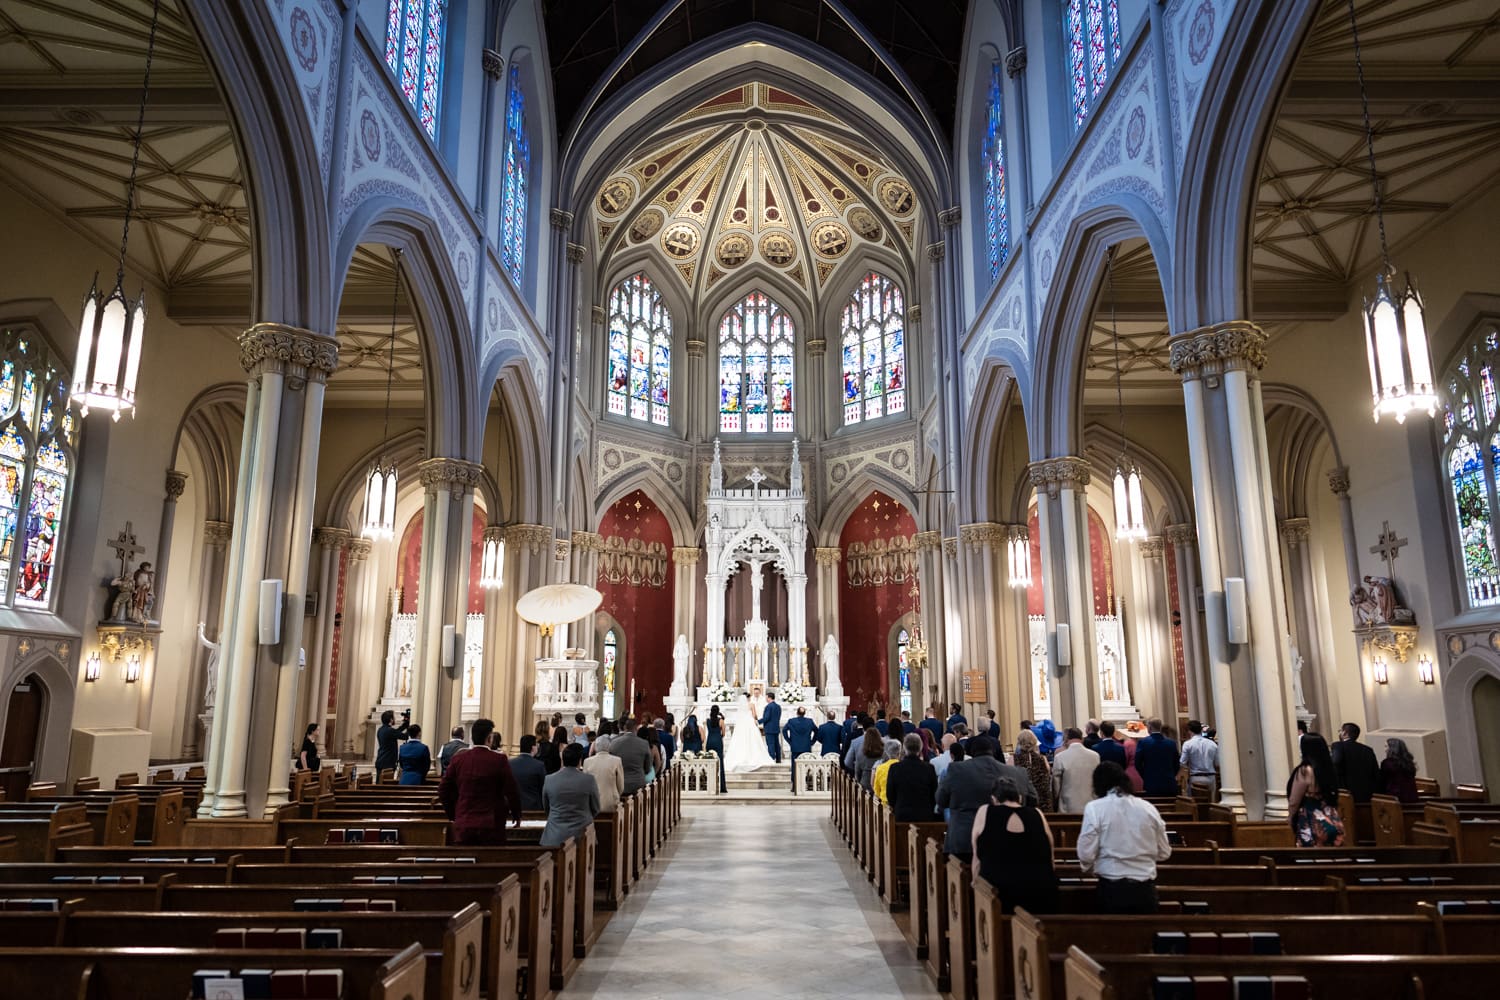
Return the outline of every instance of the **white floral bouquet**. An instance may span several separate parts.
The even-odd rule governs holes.
[[[802,686],[796,680],[788,680],[778,687],[777,696],[784,704],[792,705],[804,703],[807,697]]]
[[[702,751],[680,751],[677,756],[683,760],[715,760],[719,757],[717,751],[711,750],[706,750]]]
[[[710,703],[725,704],[732,702],[735,697],[735,693],[734,689],[725,683],[719,682],[710,688],[709,699]]]

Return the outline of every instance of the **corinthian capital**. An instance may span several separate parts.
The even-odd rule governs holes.
[[[352,534],[348,529],[330,526],[316,528],[313,534],[313,540],[315,544],[325,548],[342,549],[349,544]]]
[[[583,552],[598,551],[602,546],[602,536],[597,533],[579,530],[572,531],[571,540],[574,551]]]
[[[446,488],[455,500],[474,491],[482,481],[483,467],[479,464],[460,459],[436,457],[422,461],[417,466],[419,482],[429,494],[435,495]]]
[[[232,526],[230,522],[214,520],[209,520],[204,523],[205,544],[211,547],[223,547],[229,542],[232,536]]]
[[[166,496],[168,500],[175,502],[180,499],[185,490],[188,474],[177,470],[168,470],[166,474],[165,483]]]
[[[481,67],[486,76],[493,80],[498,80],[502,76],[504,68],[504,60],[500,53],[492,49],[486,48],[482,50]]]
[[[997,546],[1005,542],[1009,536],[1008,526],[990,522],[979,522],[960,526],[959,537],[962,543],[973,549],[980,549]]]
[[[1169,362],[1172,369],[1186,381],[1234,370],[1259,372],[1267,362],[1266,344],[1267,336],[1256,324],[1246,321],[1232,321],[1203,328],[1174,338],[1171,344]]]
[[[324,382],[337,367],[338,345],[334,337],[278,323],[257,323],[240,335],[241,363],[246,373],[257,378],[266,373],[280,374],[293,383]]]
[[[1191,524],[1184,523],[1180,524],[1168,524],[1163,532],[1166,539],[1174,547],[1195,545],[1197,541],[1196,528]]]
[[[940,548],[942,541],[941,533],[937,531],[921,531],[914,536],[915,546],[919,552]]]
[[[1165,539],[1161,536],[1157,535],[1148,537],[1140,542],[1139,549],[1143,557],[1149,559],[1161,557],[1165,550]]]
[[[1282,536],[1290,547],[1296,547],[1307,540],[1310,535],[1310,522],[1307,517],[1285,518],[1280,523],[1280,529]]]
[[[522,548],[537,552],[552,540],[552,530],[546,526],[531,524],[515,524],[504,529],[504,536],[508,547]]]
[[[373,543],[370,539],[360,538],[352,538],[348,545],[351,561],[358,562],[367,560],[373,549]]]
[[[692,566],[697,564],[702,556],[702,549],[695,547],[674,547],[672,551],[672,560],[675,565],[684,566]]]
[[[1329,470],[1327,476],[1330,490],[1337,496],[1341,497],[1346,496],[1350,488],[1349,468],[1340,466]]]
[[[1063,489],[1081,490],[1089,484],[1091,473],[1087,461],[1077,456],[1062,456],[1038,461],[1028,465],[1028,475],[1035,490],[1045,492],[1049,498],[1055,499]]]

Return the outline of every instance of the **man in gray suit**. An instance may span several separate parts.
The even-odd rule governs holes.
[[[1000,762],[995,756],[996,744],[985,736],[972,736],[968,743],[969,758],[951,764],[946,770],[937,792],[937,806],[949,811],[945,851],[966,861],[972,859],[972,826],[979,809],[988,805],[1002,775],[1012,776],[1025,794],[1025,803],[1035,806],[1038,798],[1026,770]]]
[[[600,811],[600,797],[596,779],[581,768],[585,750],[578,744],[567,744],[562,753],[561,769],[545,779],[543,794],[543,807],[547,814],[547,821],[539,842],[544,847],[560,847],[567,839],[581,836]]]
[[[622,761],[624,775],[624,794],[629,797],[646,785],[646,772],[651,768],[652,761],[650,749],[646,742],[632,731],[628,729],[611,741],[608,752]]]

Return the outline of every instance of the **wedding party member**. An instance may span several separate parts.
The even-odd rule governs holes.
[[[1301,847],[1343,846],[1345,830],[1342,818],[1337,807],[1338,780],[1327,743],[1320,734],[1310,733],[1301,740],[1303,759],[1294,771],[1289,783],[1288,807],[1296,844]]]
[[[783,731],[790,749],[791,757],[794,761],[801,755],[812,751],[814,737],[817,729],[812,720],[806,717],[806,708],[799,706],[796,711],[796,716],[785,724]]]
[[[509,761],[511,770],[519,790],[520,805],[523,810],[536,811],[542,809],[542,792],[547,774],[544,763],[536,754],[537,744],[537,737],[531,733],[522,737],[519,744],[519,756]]]
[[[398,728],[394,724],[396,713],[392,710],[385,710],[381,716],[381,725],[377,731],[377,751],[374,762],[377,777],[386,770],[394,770],[397,765],[398,744],[407,738],[411,712],[408,708],[402,715],[402,723]]]
[[[889,723],[885,710],[882,708],[877,710],[876,716],[874,724],[883,739],[889,735]]]
[[[858,755],[853,769],[856,780],[867,791],[872,791],[872,779],[874,770],[884,757],[884,744],[878,729],[873,725],[866,729],[863,739],[859,746]]]
[[[621,760],[624,777],[624,794],[628,796],[634,794],[647,785],[647,774],[652,768],[652,757],[651,748],[644,739],[631,730],[626,730],[611,741],[609,752]]]
[[[655,720],[654,725],[656,742],[660,751],[661,761],[661,770],[670,770],[672,757],[676,751],[676,740],[668,717]]]
[[[774,692],[766,692],[767,701],[762,715],[759,720],[759,724],[764,735],[768,753],[778,763],[782,761],[781,742],[781,707],[776,703]]]
[[[950,706],[950,715],[946,723],[946,729],[950,732],[954,731],[955,727],[959,725],[967,726],[968,721],[962,713],[960,704],[953,702]]]
[[[1092,778],[1096,798],[1086,805],[1076,849],[1083,872],[1097,875],[1096,911],[1105,914],[1154,914],[1159,909],[1155,883],[1157,863],[1170,857],[1171,849],[1161,815],[1152,804],[1137,797],[1125,772],[1115,762],[1100,763]]]
[[[583,763],[583,769],[595,778],[600,799],[599,812],[616,812],[624,789],[624,773],[621,761],[606,751],[614,738],[612,735],[598,735],[594,741],[593,752]]]
[[[843,729],[836,719],[836,711],[829,711],[827,720],[816,729],[816,736],[819,746],[819,756],[825,756],[830,754],[839,755]]]
[[[1035,792],[1037,806],[1044,811],[1051,811],[1053,807],[1052,782],[1052,775],[1045,756],[1042,754],[1037,736],[1030,730],[1023,730],[1017,737],[1014,759],[1014,766],[1026,772],[1029,781]]]
[[[475,719],[471,727],[472,749],[454,757],[439,785],[439,799],[445,812],[453,824],[451,835],[455,845],[500,845],[506,842],[505,818],[508,814],[518,827],[522,818],[519,792],[506,755],[486,748],[495,724],[490,719]]]
[[[691,711],[684,721],[681,731],[682,750],[689,752],[700,753],[704,750],[703,731],[696,714]]]
[[[431,769],[432,761],[430,750],[421,740],[421,726],[411,725],[408,730],[408,740],[402,745],[398,754],[398,763],[400,770],[399,783],[403,785],[419,785],[424,783],[427,773]]]
[[[1404,803],[1414,803],[1418,801],[1418,794],[1415,779],[1417,769],[1413,756],[1402,739],[1396,738],[1388,738],[1386,756],[1379,766],[1385,794],[1393,795]]]
[[[724,745],[725,721],[719,706],[716,704],[711,707],[706,727],[706,737],[705,752],[714,752],[719,759],[719,793],[724,794],[726,790],[725,746]]]
[[[448,765],[455,754],[468,748],[468,744],[464,738],[464,727],[460,725],[453,728],[450,735],[450,740],[440,748],[437,758],[439,775],[445,772]]]
[[[1058,908],[1058,882],[1054,867],[1054,846],[1050,828],[1040,810],[1024,803],[1022,790],[1012,776],[999,777],[992,802],[977,811],[972,828],[972,851],[976,880],[981,878],[992,886],[1000,897],[1003,913],[1010,914],[1019,906],[1034,914],[1055,913]]]
[[[932,765],[921,758],[923,740],[916,734],[908,734],[903,742],[904,755],[887,772],[885,783],[887,800],[892,810],[893,820],[898,823],[921,822],[930,821],[934,813],[938,780]]]
[[[562,750],[560,770],[546,778],[543,793],[543,808],[547,814],[547,821],[540,839],[540,847],[559,847],[570,838],[581,836],[601,810],[601,795],[595,778],[583,770],[584,751],[581,745],[570,744]]]
[[[1081,814],[1092,797],[1092,775],[1100,760],[1099,754],[1085,746],[1083,733],[1075,727],[1071,727],[1064,732],[1067,742],[1064,748],[1056,755],[1053,768],[1053,776],[1056,788],[1057,810],[1064,813]]]
[[[317,773],[320,769],[321,763],[318,752],[316,741],[316,735],[319,727],[317,723],[312,723],[307,726],[298,759],[300,768]]]

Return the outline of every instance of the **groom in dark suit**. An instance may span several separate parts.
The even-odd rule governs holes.
[[[769,755],[778,763],[782,761],[781,746],[781,707],[776,703],[774,693],[767,692],[767,701],[762,717],[759,721],[765,738]]]

